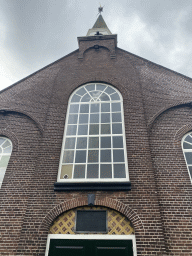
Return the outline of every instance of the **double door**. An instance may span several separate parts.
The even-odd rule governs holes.
[[[102,256],[133,256],[133,249],[132,240],[102,240],[82,239],[50,239],[50,244],[48,256]]]

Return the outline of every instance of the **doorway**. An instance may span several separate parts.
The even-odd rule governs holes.
[[[118,254],[122,256],[136,256],[136,251],[135,236],[129,235],[131,236],[121,236],[117,235],[113,236],[105,235],[49,235],[48,238],[46,252],[45,256],[61,256],[65,255],[70,256],[89,256],[87,255],[96,256],[117,256]]]
[[[63,255],[72,256],[85,256],[89,255],[94,256],[105,256],[109,255],[111,256],[120,254],[122,256],[136,256],[136,250],[135,233],[133,225],[127,217],[115,210],[101,206],[83,206],[64,212],[55,219],[50,227],[47,242],[46,252],[45,256],[59,256]]]

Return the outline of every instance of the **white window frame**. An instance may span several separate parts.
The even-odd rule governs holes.
[[[132,240],[133,248],[133,256],[137,256],[136,241],[135,235],[101,235],[97,235],[91,234],[93,235],[87,234],[89,235],[74,234],[76,235],[68,234],[49,234],[47,240],[45,255],[46,256],[48,256],[50,244],[50,240],[53,239],[67,239],[88,240],[86,239],[95,240]]]
[[[0,147],[1,149],[1,146],[5,143],[7,142],[6,141],[9,141],[10,145],[7,147],[3,149],[5,149],[9,147],[11,144],[11,152],[9,153],[0,153],[0,161],[1,163],[1,158],[4,156],[9,156],[9,158],[6,168],[6,170],[8,165],[12,152],[13,146],[12,142],[9,138],[2,136],[0,136],[0,140],[1,138],[4,139],[5,139],[5,142],[3,142]],[[3,176],[2,180],[0,180],[0,188],[1,188],[5,175],[6,171],[5,169],[5,172]]]
[[[87,83],[76,89],[72,94],[69,99],[68,104],[66,118],[64,132],[63,137],[62,148],[60,156],[59,171],[58,170],[57,182],[64,183],[91,183],[96,182],[100,183],[105,182],[126,182],[130,181],[129,179],[128,166],[127,157],[126,140],[125,129],[124,116],[123,99],[121,93],[114,87],[108,84],[102,83]],[[89,85],[93,85],[94,84],[99,84],[104,85],[111,88],[116,91],[114,92],[119,94],[120,100],[115,101],[102,101],[102,103],[111,103],[120,102],[121,106],[121,112],[122,122],[121,120],[122,128],[122,133],[121,135],[117,134],[116,136],[123,136],[123,146],[122,150],[124,150],[124,160],[126,177],[124,178],[93,178],[95,179],[87,178],[79,179],[81,178],[62,179],[60,178],[61,172],[63,155],[64,151],[64,145],[66,138],[67,129],[69,116],[70,103],[75,104],[71,100],[72,98],[79,89]],[[89,127],[88,129],[88,135],[82,135],[82,138],[83,137],[87,137],[87,138],[91,137],[89,134]],[[79,103],[75,103],[77,104],[85,104],[88,102],[79,102]],[[79,138],[81,135],[75,135],[71,137],[74,137]],[[93,137],[100,137],[102,136],[100,135],[93,135]],[[110,135],[106,134],[106,135],[107,136],[112,136],[112,131]],[[110,122],[110,129],[112,126],[112,122]],[[88,152],[88,141],[87,144],[87,149],[86,149]],[[113,160],[113,158],[112,149],[111,154]],[[112,111],[110,111],[110,115],[112,115]],[[85,165],[89,164],[86,161]],[[113,165],[113,161],[111,161],[112,166]],[[95,104],[90,102],[89,104]],[[88,153],[86,157],[87,159],[88,157]],[[89,111],[89,116],[90,114],[90,109]],[[102,135],[104,138],[105,136],[105,135]],[[100,161],[97,163],[100,164]],[[78,128],[78,124],[77,122],[77,126]]]
[[[192,175],[190,173],[189,166],[192,166],[192,164],[188,164],[187,161],[185,154],[185,152],[191,152],[192,154],[192,149],[184,149],[183,146],[184,142],[188,143],[188,144],[192,145],[192,143],[186,142],[185,139],[189,134],[192,139],[192,131],[190,132],[185,135],[184,136],[182,139],[181,144],[183,152],[184,157],[186,164],[189,176],[191,182],[192,184]]]

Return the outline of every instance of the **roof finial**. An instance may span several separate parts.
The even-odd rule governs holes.
[[[91,30],[90,28],[87,34],[87,36],[93,36],[97,35],[95,36],[104,35],[112,35],[112,34],[108,28],[101,14],[101,12],[103,12],[104,5],[103,8],[100,4],[100,7],[98,9],[98,13],[97,15],[98,17],[93,27],[92,28]]]
[[[102,11],[103,12],[104,5],[103,7],[101,7],[101,3],[99,8],[98,9],[100,15]]]

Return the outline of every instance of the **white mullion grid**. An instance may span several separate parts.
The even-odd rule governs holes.
[[[5,139],[5,140],[1,145],[2,152],[7,148],[11,146],[11,144],[9,140],[7,139]],[[8,141],[10,143],[7,147],[3,148],[3,145]]]
[[[75,164],[76,150],[77,142],[78,134],[77,136],[79,126],[79,122],[80,112],[80,106],[82,105],[79,104],[78,116],[77,121],[77,126],[75,140],[74,155],[73,162],[72,175],[72,179],[74,179],[74,174]]]
[[[95,99],[95,98],[96,97],[92,98],[94,102],[97,102],[98,99],[102,93],[102,91],[98,90],[96,90],[96,83],[95,86],[95,90],[90,91],[92,94],[92,92],[96,92],[96,91],[100,92],[99,96]]]
[[[188,134],[185,136],[185,140],[184,138],[182,145],[184,142],[189,144],[192,145],[192,143],[191,143],[187,141],[186,140],[186,139],[189,135],[192,139],[192,134],[190,134],[192,133]],[[187,149],[182,149],[185,150]]]
[[[83,97],[87,94],[87,92],[82,95],[80,100],[79,103],[85,103],[87,102],[83,102],[81,101]],[[85,88],[84,87],[84,89],[85,89]]]
[[[182,147],[185,160],[187,166],[188,174],[189,172],[189,177],[191,181],[192,184],[192,176],[190,172],[189,167],[192,166],[192,164],[188,164],[187,161],[185,153],[187,152],[191,153],[190,152],[192,153],[192,150],[190,149],[184,149],[183,147],[183,143],[187,141],[183,140],[182,141]],[[187,136],[186,134],[186,136],[185,139]]]
[[[121,103],[121,100],[114,100],[102,101],[98,100],[100,101],[97,101],[93,99],[94,101],[80,102],[76,102],[78,103],[74,102],[71,104],[88,104],[86,103],[92,104],[90,103],[95,104],[100,102],[103,103],[111,103],[109,102],[116,103]],[[115,112],[119,112],[121,111],[117,111]],[[108,95],[109,97],[111,96],[109,95]],[[96,113],[98,112],[93,112]],[[106,111],[105,113],[107,113]],[[74,112],[73,114],[75,114]]]
[[[90,124],[90,115],[91,107],[91,103],[87,103],[89,106],[88,121],[87,137],[87,147],[86,152],[87,150],[86,154],[86,158],[85,169],[85,179],[87,179],[87,172],[88,158],[88,154],[89,150],[88,152],[89,146],[88,148],[89,142],[88,144],[89,140],[89,138],[90,134],[89,136]],[[85,89],[87,90],[86,87]]]
[[[184,154],[186,152],[192,152],[192,149],[184,149],[183,146],[184,142],[190,145],[192,145],[192,143],[191,143],[187,141],[186,140],[186,139],[189,135],[192,139],[192,134],[190,133],[191,134],[187,134],[182,141],[182,146]]]
[[[8,145],[7,147],[3,148],[2,147],[2,151],[3,151],[12,145]]]
[[[124,113],[123,102],[121,99],[120,103],[121,109],[121,116],[122,122],[121,120],[122,128],[123,144],[124,154],[125,170],[126,174],[126,178],[130,179],[129,178],[128,168],[127,153],[127,148],[126,139],[125,128],[124,117]]]
[[[98,170],[99,174],[98,175],[100,180],[100,167],[101,163],[100,159],[101,149],[101,102],[97,103],[99,104],[99,132],[98,136],[99,140],[99,145],[98,149],[99,147],[98,152],[99,157],[98,161],[99,171]]]
[[[64,141],[62,151],[62,161],[60,167],[60,171],[61,173],[61,169],[63,165],[68,165],[72,164],[72,178],[73,180],[74,166],[76,151],[77,134],[78,128],[78,123],[79,117],[80,105],[78,101],[77,103],[73,103],[69,104],[69,105],[66,122],[67,122],[67,126],[65,128],[64,137]],[[63,157],[64,151],[72,151],[72,150],[74,151],[73,162],[71,163],[63,163]],[[68,138],[75,138],[75,145],[73,149],[65,149],[65,145],[67,137]],[[66,135],[68,129],[71,125],[75,125],[77,126],[76,131],[76,135]],[[70,114],[71,115],[78,115],[77,122],[76,124],[68,124]],[[78,112],[76,113],[69,113],[70,107],[73,105],[78,105]],[[81,97],[82,99],[82,96]]]
[[[192,143],[191,143],[187,141],[183,141],[186,143],[190,145],[192,145]]]
[[[114,179],[114,172],[113,157],[113,139],[112,124],[112,102],[110,102],[110,117],[111,123],[110,121],[111,136],[111,159],[112,173],[112,179]]]
[[[113,137],[116,136],[123,136],[123,148],[115,148],[115,150],[124,150],[124,162],[117,162],[114,164],[125,164],[126,177],[128,177],[128,173],[126,145],[125,130],[124,123],[123,104],[121,95],[120,97],[121,100],[111,100],[110,96],[116,93],[119,95],[119,94],[114,87],[114,92],[110,94],[106,94],[109,96],[110,100],[108,101],[102,101],[102,103],[109,103],[110,105],[110,112],[103,112],[105,113],[109,113],[110,115],[111,122],[110,123],[110,130],[111,130],[110,134],[101,134],[101,102],[97,101],[106,90],[109,86],[104,84],[105,88],[103,91],[99,90],[102,93],[97,97],[96,102],[93,98],[90,93],[84,85],[83,87],[86,91],[87,92],[81,96],[77,91],[76,95],[80,97],[81,97],[79,102],[71,102],[73,106],[73,104],[79,104],[79,109],[78,113],[77,126],[76,135],[66,135],[67,131],[69,115],[69,111],[68,110],[67,117],[67,126],[65,126],[65,136],[63,149],[60,168],[61,171],[61,166],[63,165],[62,161],[65,143],[66,142],[66,138],[70,138],[75,137],[74,157],[73,159],[72,180],[74,176],[74,170],[76,163],[75,164],[75,159],[77,147],[77,139],[80,137],[86,137],[87,139],[87,148],[81,150],[86,150],[85,176],[85,179],[79,179],[78,181],[87,179],[87,172],[88,159],[89,143],[89,138],[92,137],[98,137],[99,139],[98,153],[99,177],[98,179],[92,179],[88,179],[89,180],[91,181],[100,180],[104,181],[106,179],[100,178],[100,174],[101,156],[100,158],[101,150],[101,137],[104,137],[111,136],[111,149],[107,149],[107,148],[104,150],[111,150],[111,162],[104,162],[104,164],[111,164],[112,166],[112,177],[111,182],[114,178],[114,170],[113,147]],[[92,114],[99,114],[99,134],[97,135],[89,135],[90,127],[91,104],[91,102],[81,102],[82,99],[86,94],[87,93],[93,101],[93,104],[99,104],[99,113],[95,112]],[[78,130],[80,123],[79,125],[80,113],[80,108],[81,104],[89,105],[88,120],[88,124],[87,135],[77,135]],[[122,121],[114,123],[114,124],[118,124],[118,123],[122,125],[122,134],[113,134],[112,131],[112,113],[121,113],[121,117]],[[112,103],[120,103],[121,107],[121,111],[118,111],[112,112]],[[118,178],[113,181],[118,180],[124,180],[124,178]],[[94,83],[95,92],[97,89],[96,83]],[[77,113],[70,113],[75,115]],[[91,150],[98,150],[95,148]],[[66,165],[70,163],[65,163],[65,165]],[[98,164],[96,163],[90,163],[93,164]],[[105,124],[109,124],[107,123],[102,123]],[[191,143],[186,142],[189,144]],[[69,151],[70,149],[66,150]],[[191,134],[190,137],[192,137]],[[9,155],[9,153],[6,154]],[[69,106],[71,105],[70,103]],[[76,124],[71,124],[74,125]]]
[[[192,173],[190,172],[189,167],[192,167],[192,164],[188,164],[188,168],[189,176],[191,180],[192,183]]]
[[[8,140],[9,139],[5,139],[3,143],[1,145],[1,149],[2,147]]]
[[[93,100],[94,100],[90,93],[89,92],[86,88],[85,86],[84,88],[87,92],[91,98]]]
[[[12,154],[10,153],[12,152],[6,153],[3,151],[9,147],[11,147],[11,151],[12,151],[12,144],[10,140],[6,138],[4,138],[5,140],[4,141],[0,146],[0,147],[2,151],[2,153],[0,155],[0,160],[1,158],[1,157],[5,155],[5,156],[10,155]],[[3,148],[3,145],[8,141],[10,143],[7,147]]]
[[[110,96],[118,92],[115,92],[117,91],[114,92],[108,95]]]
[[[69,137],[72,137],[67,135],[68,124],[69,126],[68,122],[70,113],[70,108],[72,105],[76,105],[80,103],[78,102],[74,103],[72,102],[71,104],[71,101],[68,105],[67,111],[65,124],[64,128],[64,132],[62,146],[60,157],[60,161],[59,166],[58,176],[57,179],[60,180],[64,180],[60,178],[61,174],[61,170],[63,165],[67,165],[67,162],[66,164],[64,163],[63,162],[63,156],[65,148],[66,139]],[[70,99],[74,98],[73,97],[73,95],[71,95]],[[75,114],[74,112],[73,114]]]
[[[102,97],[101,96],[105,91],[108,87],[107,85],[106,88],[102,91],[101,92],[101,93],[96,100],[97,102],[98,98]]]
[[[12,154],[10,153],[6,153],[2,152],[0,156],[0,160],[2,156],[8,156]]]
[[[106,150],[111,150],[111,162],[103,162],[103,164],[111,164],[112,166],[112,171],[114,171],[113,168],[114,170],[113,164],[121,164],[126,164],[126,161],[122,162],[116,162],[114,163],[113,158],[113,142],[112,140],[114,136],[123,137],[123,134],[112,134],[112,132],[109,134],[102,134],[96,135],[98,134],[89,135],[89,131],[88,131],[88,135],[74,135],[66,136],[66,138],[74,138],[75,136],[75,145],[74,149],[65,149],[65,151],[70,151],[74,150],[74,161],[72,162],[75,162],[75,158],[77,147],[77,139],[83,137],[87,137],[87,148],[85,149],[77,149],[80,150],[87,150],[86,163],[87,166],[88,162],[88,149],[93,150],[98,150],[99,152],[99,161],[97,162],[92,162],[89,164],[99,164],[101,163],[100,158],[100,151],[101,149]],[[99,137],[99,147],[97,148],[89,148],[88,145],[88,139],[91,137]],[[111,138],[111,148],[101,148],[101,137],[108,137],[110,136]],[[115,150],[124,150],[124,146],[123,144],[123,148],[115,148]],[[113,123],[114,124],[123,124],[120,122],[115,122],[117,123]],[[90,125],[90,113],[89,114],[89,119],[88,121]],[[63,165],[68,165],[71,163],[66,163]],[[110,128],[112,127],[112,122],[110,124]],[[78,126],[79,124],[79,116],[78,118]],[[101,123],[104,124],[109,124],[109,123]],[[125,156],[124,154],[124,159],[126,159]],[[93,114],[99,114],[97,113],[93,112],[95,113]],[[89,130],[89,124],[88,126],[88,130]],[[73,172],[74,170],[74,166],[73,167]],[[95,124],[97,123],[93,123],[93,125]],[[89,111],[90,112],[90,108]],[[74,163],[72,164],[74,165]],[[82,162],[81,164],[83,164]],[[111,114],[112,116],[112,113]],[[101,117],[100,118],[101,120]],[[74,172],[73,173],[74,175]]]
[[[112,179],[114,179],[114,173],[113,158],[113,140],[112,142],[113,137],[112,134],[113,136],[112,127],[112,101],[110,95],[108,95],[110,99],[110,104],[109,102],[110,106],[110,113],[109,111],[110,115],[110,129],[111,143],[111,161],[112,175]]]
[[[124,164],[125,166],[126,178],[127,176],[128,170],[127,166],[126,149],[125,133],[124,122],[123,109],[122,105],[122,101],[115,102],[116,103],[120,103],[121,109],[121,111],[118,111],[112,112],[112,103],[115,103],[113,102],[115,101],[111,101],[111,127],[113,123],[114,124],[121,124],[122,128],[122,134],[112,134],[112,139],[115,136],[119,136],[123,137],[123,148],[115,148],[115,150],[123,150],[124,156],[124,162],[116,162],[112,161],[113,179],[114,177],[114,164]],[[121,122],[113,122],[112,124],[112,114],[115,113],[120,113],[121,115]],[[112,143],[112,150],[114,150],[113,145]],[[115,94],[113,93],[109,95]],[[113,153],[112,156],[113,157]],[[111,159],[113,160],[113,158]]]
[[[82,95],[80,95],[77,93],[75,94],[82,98]]]

